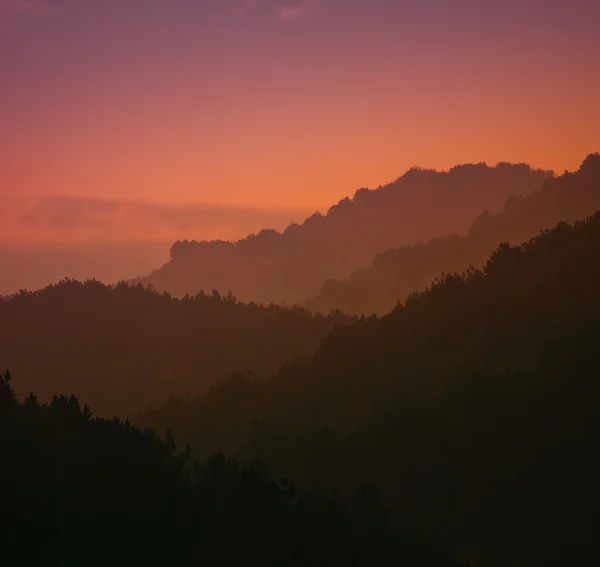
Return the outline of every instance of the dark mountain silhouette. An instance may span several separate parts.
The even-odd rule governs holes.
[[[446,275],[381,318],[367,317],[333,331],[313,357],[285,364],[273,378],[261,381],[236,373],[193,402],[173,403],[141,415],[139,422],[162,429],[167,423],[179,441],[189,440],[198,453],[222,447],[246,460],[260,457],[274,473],[292,476],[300,485],[335,485],[341,494],[348,494],[357,479],[374,486],[390,508],[394,524],[414,533],[439,538],[467,558],[479,560],[481,565],[542,567],[597,564],[600,551],[597,535],[600,500],[598,441],[600,434],[600,386],[598,363],[600,333],[600,212],[587,220],[573,225],[562,223],[520,246],[499,245],[482,269]],[[572,180],[591,174],[597,162],[592,157]],[[564,177],[553,188],[570,181]]]
[[[171,437],[161,440],[149,431],[142,431],[116,418],[109,420],[94,418],[88,406],[81,408],[76,397],[55,396],[49,404],[40,404],[33,394],[19,402],[15,396],[8,372],[0,375],[0,482],[2,489],[2,512],[0,519],[3,564],[13,566],[174,566],[332,566],[413,565],[417,567],[459,567],[459,563],[439,546],[398,536],[392,529],[387,512],[369,487],[359,487],[350,507],[323,490],[297,491],[288,480],[275,481],[263,465],[244,466],[219,454],[202,463],[190,463],[189,452],[177,453]]]
[[[560,221],[572,222],[586,217],[600,208],[600,154],[591,154],[576,173],[566,173],[560,177],[545,180],[541,189],[523,197],[510,196],[501,212],[495,213],[485,209],[471,225],[467,235],[460,236],[456,234],[432,239],[426,242],[389,250],[376,256],[371,264],[357,270],[345,280],[330,279],[326,282],[318,295],[308,300],[305,305],[314,310],[325,312],[334,309],[340,309],[347,313],[364,314],[382,314],[388,311],[399,301],[403,301],[409,293],[422,289],[435,277],[444,272],[463,271],[471,265],[479,268],[486,260],[490,249],[502,240],[515,244],[533,236],[542,229],[553,226]]]
[[[482,209],[499,210],[509,195],[525,195],[539,188],[544,180],[552,176],[551,172],[531,169],[528,165],[500,163],[493,168],[481,163],[457,166],[446,172],[414,168],[394,182],[374,190],[364,188],[357,191],[352,199],[346,198],[330,208],[325,216],[316,213],[301,224],[292,224],[282,234],[272,230],[265,230],[236,242],[215,241],[207,242],[176,242],[171,249],[171,261],[149,276],[138,281],[144,284],[150,282],[157,290],[166,290],[178,297],[204,289],[232,290],[242,300],[297,303],[317,293],[324,280],[348,276],[357,267],[370,261],[374,255],[392,247],[464,230]]]
[[[327,317],[315,316],[303,309],[240,303],[230,294],[222,298],[216,291],[210,296],[201,294],[179,300],[152,290],[121,284],[113,288],[95,281],[81,282],[66,280],[36,292],[25,292],[0,298],[0,366],[12,368],[19,376],[19,394],[34,391],[43,399],[65,391],[87,400],[103,415],[129,415],[150,404],[161,403],[170,396],[198,395],[214,382],[236,370],[253,369],[259,376],[273,373],[281,363],[298,355],[309,355],[317,349],[322,338],[346,317],[340,314]]]

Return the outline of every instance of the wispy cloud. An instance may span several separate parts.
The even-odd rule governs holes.
[[[213,12],[213,15],[224,19],[240,17],[259,9],[263,10],[265,14],[269,14],[274,15],[277,20],[282,23],[289,23],[303,20],[307,17],[318,7],[320,0],[228,0],[225,2],[221,2],[218,9]]]
[[[292,221],[300,222],[314,211],[306,209],[286,208],[265,208],[204,203],[176,205],[149,202],[84,198],[65,196],[49,196],[38,199],[35,203],[14,200],[7,209],[6,218],[0,213],[0,242],[24,239],[35,241],[94,241],[103,242],[115,240],[126,241],[159,241],[183,239],[206,239],[219,238],[235,240],[265,228],[283,229]]]
[[[313,12],[317,8],[319,0],[298,0],[292,3],[279,6],[278,11],[279,20],[283,23],[289,23],[303,20]]]

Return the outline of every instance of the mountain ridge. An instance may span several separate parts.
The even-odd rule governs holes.
[[[451,234],[435,238],[422,243],[390,249],[375,256],[370,263],[357,269],[347,279],[330,279],[324,283],[319,293],[306,301],[304,305],[312,310],[325,312],[336,309],[355,314],[384,313],[392,308],[396,302],[402,302],[410,293],[420,290],[441,273],[466,270],[471,264],[477,267],[486,262],[488,250],[502,241],[516,244],[561,221],[572,222],[585,218],[600,208],[600,153],[588,154],[577,172],[566,172],[561,176],[545,180],[540,189],[522,197],[510,196],[500,211],[484,210],[474,219],[465,235]]]
[[[313,356],[285,364],[270,379],[257,381],[252,376],[235,374],[192,402],[172,404],[140,415],[142,424],[162,430],[167,424],[177,439],[205,452],[224,450],[248,461],[259,457],[276,475],[291,476],[305,485],[334,485],[341,494],[347,493],[358,478],[375,487],[388,504],[396,527],[441,538],[441,542],[466,551],[489,567],[591,565],[598,552],[597,531],[600,461],[595,450],[600,429],[597,348],[600,337],[600,213],[573,224],[561,223],[516,246],[501,244],[490,252],[483,269],[444,275],[384,316],[364,318],[331,332]]]
[[[178,241],[171,246],[169,262],[148,276],[135,279],[129,283],[151,284],[158,290],[165,290],[178,297],[203,290],[218,289],[222,294],[230,290],[243,301],[299,303],[318,292],[322,283],[331,277],[344,277],[378,253],[395,246],[466,229],[478,213],[485,208],[495,210],[501,207],[509,195],[525,195],[539,188],[543,181],[554,176],[552,171],[531,168],[528,164],[510,164],[502,161],[491,167],[483,163],[457,165],[446,172],[414,167],[392,182],[374,189],[362,188],[330,207],[325,215],[316,212],[301,224],[291,223],[283,233],[268,228],[237,241]]]

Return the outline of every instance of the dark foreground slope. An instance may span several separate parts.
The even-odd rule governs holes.
[[[180,300],[140,287],[130,287],[124,284],[112,288],[97,282],[64,281],[37,292],[24,292],[0,299],[0,367],[10,367],[19,377],[19,394],[34,391],[44,400],[59,392],[71,392],[88,401],[103,415],[132,414],[149,404],[162,403],[170,396],[200,395],[212,383],[234,371],[252,368],[259,375],[268,375],[276,371],[280,364],[299,355],[311,355],[343,316],[316,317],[304,310],[239,303],[232,297],[198,295]]]
[[[75,398],[58,397],[43,406],[32,396],[19,403],[10,387],[8,373],[0,377],[0,483],[2,487],[2,512],[0,522],[2,564],[17,567],[42,566],[46,567],[221,566],[338,566],[409,565],[419,567],[460,567],[441,548],[397,536],[392,529],[386,512],[369,489],[357,489],[353,505],[347,506],[320,491],[296,491],[288,481],[275,482],[263,466],[242,467],[218,454],[199,465],[187,463],[187,455],[176,453],[170,440],[162,441],[148,431],[142,432],[125,422],[93,418],[87,406],[82,409]]]
[[[465,270],[471,265],[479,268],[486,261],[489,251],[501,241],[516,244],[533,236],[542,229],[551,227],[561,221],[570,222],[585,218],[600,208],[600,154],[593,154],[586,159],[577,172],[546,180],[540,190],[522,198],[511,197],[500,212],[494,214],[489,211],[482,212],[471,226],[466,236],[451,235],[432,239],[424,243],[389,250],[376,256],[372,263],[356,271],[346,279],[341,280],[331,279],[324,284],[319,294],[305,302],[313,310],[325,312],[334,309],[357,314],[386,313],[399,301],[403,301],[409,293],[422,289],[438,274]]]
[[[191,441],[196,450],[224,447],[250,459],[260,455],[277,474],[289,474],[303,483],[335,484],[342,493],[360,479],[376,486],[390,507],[395,522],[404,529],[442,538],[447,544],[488,567],[594,565],[600,560],[598,540],[600,497],[600,460],[596,446],[600,435],[600,372],[598,364],[600,333],[600,213],[583,223],[559,225],[520,246],[500,245],[482,269],[445,277],[380,319],[370,318],[334,331],[312,358],[284,366],[273,379],[258,382],[237,374],[191,404],[171,404],[141,417],[143,423],[172,427],[177,438]]]
[[[494,211],[499,210],[509,194],[524,195],[538,189],[544,180],[551,176],[549,172],[532,169],[525,164],[515,165],[503,163],[491,168],[484,164],[457,166],[446,172],[412,169],[395,182],[375,190],[359,189],[352,199],[347,198],[330,208],[325,216],[316,213],[301,224],[292,224],[282,233],[267,229],[236,242],[176,242],[171,249],[171,261],[141,281],[178,296],[204,289],[232,290],[241,300],[298,303],[317,293],[324,280],[348,276],[355,268],[371,260],[374,255],[389,248],[455,232],[464,232],[474,217],[486,207]]]

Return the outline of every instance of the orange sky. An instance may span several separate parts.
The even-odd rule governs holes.
[[[595,70],[600,54],[597,28],[600,10],[593,0],[486,3],[462,0],[450,4],[435,0],[398,2],[389,0],[234,0],[167,3],[162,0],[0,0],[0,74],[5,80],[0,95],[0,245],[53,240],[166,240],[178,238],[236,238],[266,225],[282,229],[290,220],[301,221],[310,210],[323,209],[362,186],[373,187],[393,180],[413,165],[446,169],[458,163],[516,161],[556,170],[575,169],[588,153],[600,150],[600,74]]]

